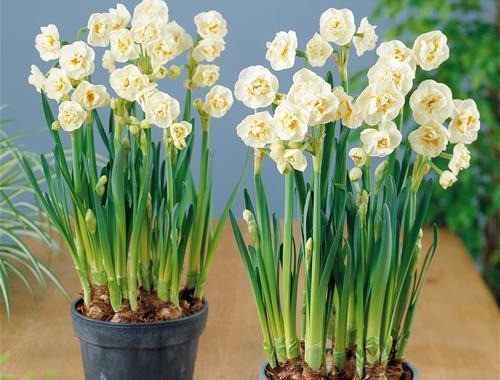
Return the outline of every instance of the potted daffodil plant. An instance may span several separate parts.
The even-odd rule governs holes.
[[[303,50],[299,50],[296,33],[280,31],[267,46],[267,57],[273,70],[291,69],[299,59],[302,67],[293,76],[293,83],[286,94],[279,91],[278,78],[264,66],[253,66],[242,70],[235,85],[235,97],[254,111],[236,127],[237,134],[254,152],[254,198],[246,190],[243,217],[248,229],[247,241],[233,213],[231,220],[237,244],[251,287],[263,336],[263,348],[267,360],[260,372],[261,380],[294,379],[374,379],[381,380],[418,379],[417,370],[405,361],[405,353],[420,296],[436,251],[438,235],[435,226],[429,247],[422,246],[423,224],[430,202],[435,176],[443,189],[452,186],[462,170],[470,165],[470,153],[466,146],[476,140],[479,128],[479,116],[474,100],[454,100],[448,85],[429,80],[414,84],[416,70],[435,70],[449,55],[446,36],[438,30],[419,35],[411,49],[397,40],[378,43],[375,27],[364,17],[357,28],[351,10],[330,8],[321,15],[319,29]],[[278,216],[269,211],[262,170],[266,157],[271,159],[284,179],[282,225]],[[348,65],[353,49],[358,57],[375,48],[379,60],[367,72],[368,83],[357,97],[349,92]],[[331,68],[324,78],[312,71],[328,64]],[[410,113],[415,123],[403,123]]]
[[[192,378],[199,336],[205,328],[208,308],[204,295],[207,279],[235,190],[216,224],[211,200],[213,183],[209,139],[212,120],[223,117],[232,105],[233,97],[230,89],[216,84],[220,68],[212,63],[224,50],[227,28],[225,19],[216,11],[203,12],[195,16],[197,35],[193,38],[177,23],[170,19],[167,4],[161,0],[144,0],[137,5],[131,14],[122,3],[106,12],[91,14],[87,26],[79,28],[75,42],[62,39],[55,24],[42,27],[35,44],[42,60],[51,63],[47,73],[32,65],[29,81],[41,95],[44,114],[54,142],[53,165],[42,155],[41,160],[47,186],[39,185],[28,160],[24,160],[24,169],[44,210],[64,242],[72,258],[82,289],[82,296],[73,303],[71,311],[75,333],[80,338],[86,379],[165,379],[180,380]],[[179,101],[160,88],[177,78],[184,78],[185,100],[182,109]],[[200,128],[199,177],[195,178],[191,170],[194,153],[195,117]],[[105,84],[95,83],[92,77],[97,65],[96,50],[104,47],[101,63],[110,82]],[[210,87],[203,100],[193,96],[195,89]],[[104,150],[104,165],[95,158],[99,149]],[[186,63],[175,65],[171,61],[184,54]],[[71,141],[69,157],[65,150],[65,141]],[[53,113],[51,102],[57,103],[58,111]]]

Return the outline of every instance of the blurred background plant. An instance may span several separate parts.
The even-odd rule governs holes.
[[[10,356],[10,352],[7,352],[0,354],[0,380],[52,380],[55,376],[55,372],[52,371],[35,377],[33,374],[29,373],[22,376],[18,376],[6,373],[5,372],[2,367],[8,362]]]
[[[19,134],[9,134],[4,130],[9,120],[2,120],[0,124],[0,291],[6,313],[9,319],[11,318],[11,296],[10,292],[12,276],[17,276],[26,287],[34,298],[35,294],[33,283],[37,283],[42,289],[46,288],[47,280],[53,282],[63,293],[67,295],[62,285],[48,266],[38,258],[30,247],[29,239],[40,240],[51,252],[57,252],[57,244],[51,235],[50,227],[39,206],[35,203],[32,188],[28,184],[21,168],[19,159],[22,152],[27,157],[35,172],[39,172],[38,158],[30,153],[20,151],[19,139],[23,136]]]
[[[500,149],[499,117],[500,107],[499,62],[500,50],[499,28],[500,20],[500,4],[494,0],[453,0],[442,2],[431,0],[377,0],[373,19],[392,19],[391,26],[384,37],[388,39],[400,39],[410,47],[414,44],[411,36],[432,30],[441,29],[448,37],[451,58],[444,63],[439,71],[419,73],[418,81],[430,78],[449,84],[455,98],[473,98],[477,103],[481,116],[481,132],[477,141],[471,146],[472,160],[471,168],[461,174],[460,185],[447,190],[436,188],[428,215],[428,221],[435,221],[441,225],[446,225],[450,230],[461,238],[482,272],[497,300],[500,304],[500,249],[499,245],[500,211],[500,167],[499,163]]]

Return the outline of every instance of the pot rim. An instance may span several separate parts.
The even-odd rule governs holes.
[[[136,329],[157,327],[160,328],[166,325],[180,325],[189,323],[191,320],[196,319],[208,312],[209,304],[205,297],[203,300],[203,308],[195,313],[185,317],[173,320],[150,322],[133,323],[121,322],[114,322],[98,320],[90,318],[82,314],[77,310],[76,306],[84,301],[82,297],[77,297],[71,304],[71,315],[75,317],[83,320],[87,323],[97,326],[123,329],[124,328]]]
[[[418,372],[416,366],[412,363],[404,359],[403,364],[406,365],[411,371],[413,376],[413,380],[419,380],[419,377]],[[269,364],[267,361],[261,366],[259,373],[261,379],[269,379],[266,375],[266,369]]]

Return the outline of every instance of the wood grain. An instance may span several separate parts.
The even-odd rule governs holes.
[[[426,284],[406,357],[419,368],[422,380],[493,380],[499,378],[499,313],[494,301],[459,240],[446,231],[442,231],[437,256]],[[208,327],[200,340],[195,380],[252,380],[257,378],[257,372],[264,359],[261,348],[261,337],[249,286],[234,243],[231,230],[226,226],[210,278],[207,294],[210,304]],[[20,282],[14,278],[12,290],[13,321],[9,325],[3,312],[0,319],[0,352],[10,352],[10,358],[2,370],[6,374],[23,375],[30,372],[37,377],[49,371],[55,372],[54,379],[69,380],[83,380],[78,340],[73,335],[69,314],[69,302],[50,284],[46,292],[39,292],[33,302]],[[78,294],[79,288],[69,255],[50,256],[50,267],[58,274],[70,293],[74,295]],[[45,247],[35,247],[41,256],[48,256]],[[424,244],[430,243],[426,237]],[[424,236],[429,237],[429,230]]]

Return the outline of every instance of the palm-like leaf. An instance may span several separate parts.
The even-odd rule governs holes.
[[[11,279],[13,275],[19,277],[31,294],[35,295],[32,283],[36,282],[42,289],[46,288],[47,280],[53,282],[67,297],[67,294],[62,285],[51,270],[38,258],[26,242],[26,238],[35,239],[45,244],[53,251],[57,251],[58,246],[50,234],[50,226],[47,221],[37,203],[30,202],[32,195],[32,189],[28,184],[21,169],[19,158],[21,154],[20,149],[16,147],[15,142],[19,140],[20,135],[8,135],[3,128],[8,122],[2,121],[0,126],[0,177],[0,292],[3,299],[8,318],[11,319],[10,291]],[[39,172],[40,164],[35,156],[26,152],[22,152],[28,159],[35,172]]]

